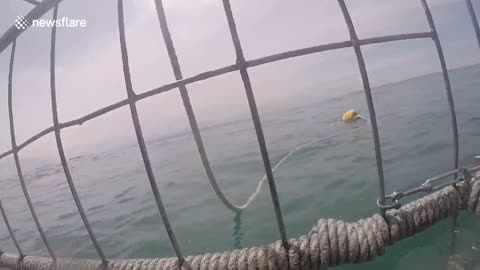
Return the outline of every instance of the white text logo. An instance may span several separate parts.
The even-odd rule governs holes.
[[[83,19],[71,19],[67,17],[60,18],[55,20],[51,19],[40,19],[32,20],[31,24],[25,17],[21,16],[17,16],[15,23],[15,27],[20,30],[24,30],[29,27],[41,27],[39,28],[48,27],[56,27],[75,28],[79,27],[83,28],[87,26],[87,21]]]

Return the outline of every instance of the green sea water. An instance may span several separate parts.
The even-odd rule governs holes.
[[[363,92],[353,90],[349,93],[322,100],[311,100],[300,105],[262,114],[261,118],[273,165],[292,149],[311,140],[324,138],[298,152],[285,162],[275,173],[281,206],[289,237],[293,238],[307,233],[319,218],[334,218],[353,221],[377,212],[375,201],[378,195],[378,184],[370,125],[363,121],[348,125],[340,122],[341,112],[354,107],[368,118]],[[259,196],[243,214],[235,215],[222,204],[211,188],[200,161],[192,135],[187,131],[148,141],[149,152],[162,197],[181,248],[186,256],[267,244],[280,239],[268,187],[264,186]],[[94,152],[70,158],[69,165],[82,202],[101,245],[109,258],[136,258],[174,256],[153,198],[137,145],[122,146],[107,152]],[[387,192],[413,187],[431,176],[450,170],[453,165],[453,149],[449,110],[441,74],[432,74],[373,89],[382,146]],[[38,167],[26,166],[25,177],[41,223],[57,255],[63,257],[95,258],[96,254],[76,209],[59,163],[39,163]],[[243,118],[201,128],[208,154],[218,181],[225,192],[236,203],[243,203],[254,190],[264,171],[252,122],[247,115]],[[450,255],[458,253],[476,260],[480,259],[480,219],[469,214],[461,214],[452,247],[452,220],[448,219],[419,235],[388,248],[387,255],[365,265],[350,265],[339,267],[345,269],[441,269]],[[480,65],[450,71],[457,113],[460,141],[460,165],[465,166],[475,164],[474,157],[480,153]],[[0,195],[21,246],[27,254],[47,256],[46,252],[26,205],[12,159],[1,160]],[[0,226],[0,246],[4,251],[16,253],[3,222]]]

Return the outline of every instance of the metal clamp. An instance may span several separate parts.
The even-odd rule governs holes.
[[[394,202],[391,204],[382,204],[380,203],[380,199],[377,199],[377,206],[381,209],[387,210],[392,209],[398,209],[402,206],[400,202],[397,200],[391,200]]]
[[[450,185],[456,185],[459,181],[464,181],[468,184],[474,178],[472,174],[474,170],[466,168],[461,168],[452,170],[442,174],[429,178],[423,183],[420,186],[404,191],[397,192],[395,189],[392,193],[384,197],[393,203],[386,205],[382,205],[378,199],[377,202],[377,206],[382,209],[397,209],[401,206],[400,199],[407,197],[414,194],[422,192],[427,193],[431,193]],[[453,175],[455,178],[449,181],[443,182],[435,185],[434,183]],[[456,175],[460,174],[460,176]]]

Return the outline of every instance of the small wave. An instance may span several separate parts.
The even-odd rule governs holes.
[[[58,221],[67,220],[71,218],[72,217],[77,215],[77,212],[74,211],[74,212],[67,213],[59,215],[57,218]]]
[[[123,204],[134,200],[134,198],[130,197],[126,197],[128,198],[123,198],[117,201],[118,204]]]
[[[84,158],[84,156],[82,155],[77,155],[79,156],[75,156],[68,159],[69,161],[73,161],[78,160]]]
[[[436,152],[437,153],[441,150],[445,149],[450,146],[449,145],[449,144],[444,142],[437,142],[439,141],[427,144],[422,144],[419,149],[418,147],[417,154],[421,156],[427,155],[427,154]]]
[[[466,122],[473,121],[480,121],[480,116],[473,116],[468,119],[470,120]]]
[[[346,156],[343,154],[333,154],[329,155],[323,160],[328,161],[334,161],[343,160]]]
[[[133,187],[130,187],[126,188],[126,189],[122,191],[118,194],[114,196],[114,199],[119,199],[126,195],[127,194],[132,190],[135,188]]]
[[[347,98],[347,97],[351,97],[358,96],[362,94],[363,94],[363,90],[356,90],[348,92],[347,93],[336,96],[332,98],[326,100],[321,103],[331,103],[337,101],[341,101]]]
[[[355,155],[353,158],[352,163],[363,163],[368,162],[373,160],[373,157],[371,156],[359,155]]]
[[[104,208],[104,206],[102,205],[95,205],[97,206],[93,206],[87,209],[87,212],[92,212],[92,213],[96,211],[96,210],[100,210]]]
[[[348,179],[344,178],[339,178],[333,181],[328,182],[324,187],[324,189],[329,191],[329,192],[335,189],[337,189],[341,187],[347,183],[348,181]]]
[[[412,138],[415,139],[419,139],[431,134],[431,130],[425,129],[420,129],[416,130],[415,134],[412,135]]]

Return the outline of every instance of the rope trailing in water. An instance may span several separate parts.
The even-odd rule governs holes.
[[[448,217],[456,215],[460,209],[475,213],[480,216],[480,180],[471,183],[461,182],[455,187],[450,186],[405,205],[399,209],[387,211],[385,220],[378,213],[368,218],[351,223],[332,219],[320,219],[317,224],[308,234],[289,241],[289,247],[286,251],[280,240],[266,247],[256,247],[218,253],[186,257],[184,265],[179,265],[177,258],[147,259],[117,260],[111,260],[106,267],[98,260],[57,259],[56,266],[50,258],[27,256],[21,260],[18,256],[4,253],[0,255],[0,265],[20,270],[95,270],[99,269],[118,270],[317,270],[348,263],[362,263],[374,260],[378,256],[385,254],[386,247],[394,244],[401,240],[414,235]]]
[[[230,210],[231,208],[227,205],[232,205],[235,209],[234,211],[240,212],[248,208],[255,198],[260,194],[262,186],[267,179],[267,175],[265,173],[257,184],[256,190],[250,196],[243,205],[237,205],[227,199],[227,197],[222,190],[215,179],[211,179],[210,184],[211,182],[212,187],[216,193],[219,198],[225,198],[221,200]],[[279,167],[291,157],[298,152],[313,144],[333,138],[344,134],[344,132],[338,132],[328,136],[315,138],[315,139],[300,145],[290,151],[285,155],[276,163],[272,169],[272,173],[275,173]],[[364,126],[360,126],[350,129],[350,133],[363,127]],[[358,115],[359,118],[366,120],[362,115]],[[227,200],[227,203],[223,200]]]

